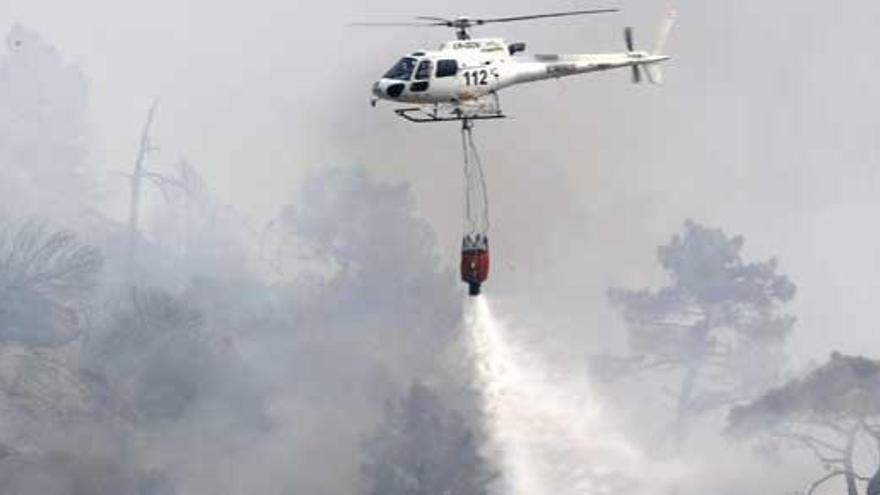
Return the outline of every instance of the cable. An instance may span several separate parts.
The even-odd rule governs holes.
[[[465,119],[462,129],[462,147],[464,159],[465,195],[465,215],[467,235],[472,235],[476,233],[476,226],[473,218],[472,201],[472,189],[471,168],[468,141],[468,135],[470,131],[470,123]]]
[[[479,153],[473,138],[472,132],[468,129],[468,139],[470,150],[476,165],[476,170],[479,182],[479,187],[482,199],[483,207],[482,224],[482,234],[487,234],[490,228],[488,192],[484,173]]]

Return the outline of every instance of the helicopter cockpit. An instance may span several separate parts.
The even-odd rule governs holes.
[[[383,75],[382,79],[374,83],[373,92],[376,97],[383,98],[400,99],[407,87],[414,97],[418,94],[428,91],[432,79],[453,77],[458,74],[459,66],[458,60],[448,59],[435,60],[425,52],[416,52],[399,60],[392,68]]]
[[[389,79],[403,81],[409,81],[416,67],[417,59],[412,57],[404,57],[387,72],[383,77],[385,79]]]

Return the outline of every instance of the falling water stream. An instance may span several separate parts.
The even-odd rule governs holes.
[[[486,297],[472,298],[466,313],[466,322],[476,366],[476,383],[482,395],[484,416],[490,440],[490,456],[498,461],[503,476],[497,487],[497,493],[505,495],[598,495],[628,493],[657,493],[650,491],[633,491],[644,487],[645,462],[641,454],[608,426],[600,404],[590,393],[584,376],[556,369],[529,349],[517,343],[506,326],[496,318]]]

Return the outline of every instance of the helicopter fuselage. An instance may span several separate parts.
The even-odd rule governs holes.
[[[463,104],[489,95],[514,85],[587,73],[634,66],[649,66],[670,59],[666,56],[637,51],[607,54],[535,55],[516,55],[526,48],[523,43],[507,44],[500,37],[451,41],[442,45],[438,50],[416,52],[404,57],[375,84],[372,90],[374,99],[413,104]]]

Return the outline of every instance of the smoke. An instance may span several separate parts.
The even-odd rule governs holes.
[[[454,131],[407,127],[386,110],[367,111],[366,90],[390,58],[446,37],[442,31],[342,31],[345,20],[409,15],[413,5],[392,1],[377,4],[269,2],[218,7],[207,2],[156,2],[141,8],[94,0],[68,7],[51,2],[13,0],[3,18],[31,17],[83,63],[83,71],[30,29],[14,27],[0,59],[0,221],[5,225],[46,218],[51,232],[74,232],[106,256],[101,285],[57,311],[42,297],[19,303],[13,339],[0,340],[0,490],[22,493],[353,493],[356,485],[362,437],[376,424],[385,401],[419,378],[461,410],[472,406],[458,344],[467,336],[476,360],[491,450],[506,470],[501,490],[513,492],[780,493],[800,485],[815,469],[761,457],[717,437],[719,418],[708,418],[697,430],[680,464],[656,444],[669,407],[657,380],[622,384],[613,395],[547,349],[561,346],[578,357],[622,343],[621,324],[604,297],[608,286],[650,286],[659,278],[651,253],[686,217],[695,215],[746,234],[757,253],[778,255],[802,288],[794,360],[826,355],[832,345],[851,351],[875,344],[876,238],[866,228],[876,207],[876,114],[862,111],[878,98],[869,50],[851,64],[834,54],[869,43],[878,5],[867,1],[830,13],[816,2],[770,4],[753,0],[723,6],[687,0],[669,52],[675,56],[665,88],[632,88],[620,74],[514,90],[503,102],[514,120],[479,127],[495,214],[493,244],[501,260],[488,289],[500,299],[476,301],[463,312],[451,270],[460,238],[460,157]],[[201,177],[189,194],[146,187],[150,231],[143,232],[142,287],[134,294],[123,285],[123,214],[93,196],[90,184],[103,181],[124,198],[125,177],[97,177],[92,161],[121,172],[129,165],[146,101],[160,90],[164,99],[152,165],[177,159],[172,150],[185,147]],[[500,26],[482,32],[530,42],[533,52],[620,49],[619,25],[634,20],[646,39],[659,5],[605,21]],[[431,15],[526,13],[535,6],[519,0],[504,9],[455,0]],[[359,160],[371,168],[302,173],[316,163],[350,163]],[[149,297],[167,301],[140,321]],[[100,30],[81,27],[96,11],[103,20]],[[387,175],[408,185],[379,182],[377,170]],[[59,315],[71,331],[56,339]],[[494,316],[503,296],[507,324]],[[359,46],[341,62],[339,46]],[[198,316],[169,323],[174,312]],[[96,130],[104,150],[86,139]]]
[[[88,83],[79,68],[64,61],[58,51],[33,31],[16,24],[5,37],[6,50],[0,57],[0,199],[0,217],[14,213],[18,215],[49,213],[55,217],[62,217],[69,222],[82,214],[88,199],[86,183],[82,174],[84,151],[83,133],[88,97]]]
[[[97,178],[84,164],[84,110],[89,100],[83,75],[35,32],[16,27],[0,65],[0,213],[0,391],[0,491],[19,494],[170,495],[181,493],[353,493],[358,485],[362,441],[378,422],[387,400],[421,379],[456,406],[466,407],[468,392],[459,369],[443,366],[460,330],[461,310],[453,277],[439,262],[430,225],[417,215],[413,195],[406,185],[385,184],[360,168],[333,169],[310,175],[271,222],[256,221],[225,202],[200,173],[205,168],[184,163],[170,170],[153,155],[149,168],[160,181],[144,183],[146,229],[141,233],[136,284],[126,283],[125,225],[117,223],[109,211],[95,212],[88,185]],[[88,253],[88,283],[66,283],[78,275],[75,253]]]

